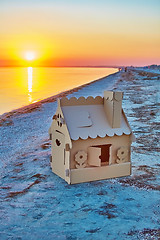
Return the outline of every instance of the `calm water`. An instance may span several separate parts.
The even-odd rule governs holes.
[[[41,68],[35,68],[29,67],[27,68],[0,68],[0,114],[29,104],[48,97],[56,94],[65,90],[67,90],[105,76],[113,73],[117,71],[117,69],[111,68]]]

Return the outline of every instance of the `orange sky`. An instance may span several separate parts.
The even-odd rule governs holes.
[[[98,0],[83,0],[79,1],[69,0],[68,1],[62,0],[27,0],[0,0],[0,66],[7,65],[24,65],[28,64],[25,58],[26,53],[29,51],[34,52],[35,58],[31,65],[52,66],[63,66],[92,65],[137,65],[160,64],[160,0],[136,0],[132,1],[122,0]]]

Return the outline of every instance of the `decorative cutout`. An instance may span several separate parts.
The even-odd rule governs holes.
[[[57,138],[56,140],[56,145],[59,146],[61,145],[61,143]]]
[[[87,153],[84,151],[79,151],[75,156],[75,161],[79,164],[76,164],[76,168],[85,168],[86,167],[86,163],[85,163],[87,159]]]
[[[122,148],[119,148],[117,152],[117,155],[118,159],[117,157],[116,161],[118,164],[123,163],[127,161],[128,151],[129,150],[125,147],[120,147]]]
[[[64,125],[64,120],[61,114],[58,114],[56,119],[57,121],[58,126],[61,127],[62,127],[63,123]]]

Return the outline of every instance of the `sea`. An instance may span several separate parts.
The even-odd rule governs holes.
[[[0,115],[10,111],[41,100],[59,93],[90,82],[92,81],[117,72],[117,68],[103,68],[95,67],[97,68],[77,67],[30,67],[8,67],[2,68],[1,66],[0,71]]]

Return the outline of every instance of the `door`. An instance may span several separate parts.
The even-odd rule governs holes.
[[[54,131],[52,139],[52,166],[53,172],[54,172],[58,175],[63,178],[65,178],[65,138],[64,134],[58,131]]]
[[[100,160],[101,152],[101,148],[94,146],[90,147],[88,149],[88,164],[91,166],[101,166],[101,158]]]
[[[111,144],[107,144],[103,145],[98,145],[92,146],[88,148],[88,164],[91,166],[105,166],[110,164],[111,160]]]

